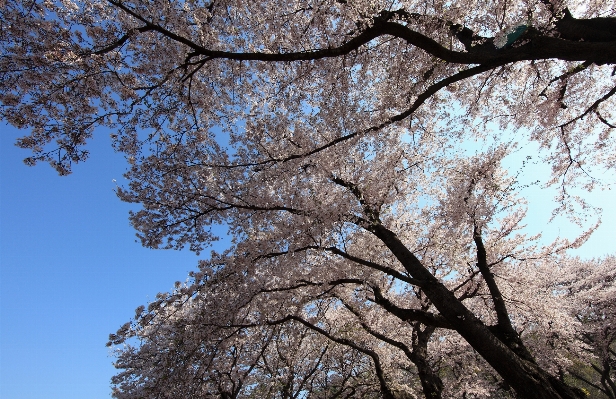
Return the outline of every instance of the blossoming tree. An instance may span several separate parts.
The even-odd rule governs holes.
[[[569,373],[572,378],[579,381],[581,385],[596,390],[593,394],[597,396],[601,394],[608,398],[616,398],[616,330],[615,326],[616,308],[616,275],[615,260],[613,256],[597,261],[582,261],[575,259],[565,262],[563,268],[567,273],[561,279],[560,289],[567,301],[571,306],[571,314],[577,321],[576,325],[575,338],[584,345],[581,353],[589,357],[569,366]]]
[[[233,239],[233,248],[202,263],[189,284],[157,300],[111,338],[112,345],[138,335],[144,342],[121,353],[118,364],[125,371],[116,377],[117,397],[209,395],[232,397],[257,394],[257,387],[284,397],[378,395],[389,398],[421,391],[428,397],[440,397],[447,384],[468,385],[467,396],[493,389],[473,382],[472,373],[445,379],[432,354],[472,347],[487,378],[525,398],[575,398],[581,394],[568,386],[522,334],[528,316],[515,306],[523,291],[510,290],[498,273],[512,273],[530,258],[548,258],[580,242],[557,242],[540,249],[516,232],[524,212],[515,196],[516,184],[499,166],[513,144],[505,132],[541,143],[553,168],[553,184],[593,186],[587,176],[594,163],[612,169],[616,158],[610,133],[615,127],[616,20],[613,1],[434,1],[221,1],[97,0],[19,1],[1,0],[0,115],[9,123],[31,131],[17,144],[34,152],[25,162],[47,161],[63,175],[88,155],[85,145],[97,126],[112,130],[113,146],[127,155],[129,185],[118,190],[121,199],[143,205],[130,218],[145,246],[201,250],[216,239],[210,226],[224,225]],[[480,153],[466,157],[464,143],[475,138],[492,143]],[[558,325],[558,318],[546,311],[541,317]],[[445,369],[458,374],[455,363]],[[563,197],[563,211],[572,209]]]

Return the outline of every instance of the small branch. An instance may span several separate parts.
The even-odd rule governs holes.
[[[595,384],[587,379],[583,376],[579,374],[572,370],[569,370],[569,374],[576,379],[577,379],[598,390],[606,394],[607,394],[604,389],[600,386]]]
[[[356,316],[359,322],[363,329],[371,335],[380,340],[395,347],[402,350],[409,359],[410,361],[412,358],[412,353],[410,349],[403,343],[390,338],[381,333],[380,333],[373,329],[366,323],[363,320],[361,316],[358,311],[348,304],[341,298],[338,298],[348,310]]]
[[[600,121],[609,127],[609,128],[616,129],[616,125],[614,125],[610,123],[605,119],[602,117],[598,111],[599,110],[595,110],[594,112]]]
[[[126,43],[134,34],[138,32],[141,33],[153,30],[148,25],[141,27],[132,29],[115,42],[103,48],[89,53],[84,55],[102,55],[110,52],[120,47]]]
[[[574,122],[583,118],[591,112],[595,112],[600,104],[608,99],[616,93],[616,85],[606,94],[602,97],[596,101],[589,107],[580,115],[563,124],[557,127],[562,129],[570,124],[574,123]]]
[[[539,95],[546,97],[545,93],[550,85],[557,81],[563,81],[576,74],[583,71],[593,64],[593,61],[586,61],[586,62],[579,64],[563,74],[552,79],[550,81],[546,87],[542,91]]]
[[[392,268],[359,258],[351,255],[335,247],[329,247],[324,249],[354,262],[368,267],[377,270],[381,271],[395,278],[405,282],[409,284],[419,286],[421,287],[422,283],[420,280],[410,277],[404,275],[396,270]]]
[[[380,213],[378,207],[368,203],[358,185],[354,183],[346,181],[337,177],[333,176],[329,179],[334,183],[346,188],[354,195],[359,202],[362,207],[364,212],[368,218],[370,224],[380,224]]]
[[[317,326],[298,316],[290,315],[282,319],[276,321],[268,322],[269,325],[280,324],[290,320],[296,321],[308,328],[324,336],[332,341],[352,348],[367,355],[372,359],[377,377],[380,384],[383,396],[386,399],[394,399],[394,396],[386,383],[383,370],[381,364],[380,359],[377,353],[371,350],[362,347],[351,340],[343,338],[336,337],[325,330]]]

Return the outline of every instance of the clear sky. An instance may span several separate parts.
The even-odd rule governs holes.
[[[127,213],[131,206],[120,202],[114,194],[115,180],[122,185],[125,164],[123,157],[112,152],[108,136],[103,131],[90,145],[91,159],[76,166],[72,175],[60,178],[46,163],[30,168],[21,162],[29,153],[14,146],[15,138],[24,133],[0,124],[0,396],[7,399],[97,399],[110,397],[109,380],[115,372],[106,343],[108,335],[132,317],[137,306],[145,304],[159,292],[172,289],[174,281],[184,281],[188,272],[195,269],[198,257],[188,251],[165,251],[143,249],[135,240],[135,234],[128,222]],[[603,226],[577,254],[586,257],[600,256],[614,252],[614,229],[616,196],[613,190],[594,193],[588,197],[594,205],[604,207]],[[552,193],[535,188],[529,192],[530,202],[529,225],[535,230],[544,228],[553,207]],[[570,225],[559,222],[548,227],[551,234],[573,235]],[[537,165],[532,178],[546,176]]]
[[[72,175],[60,177],[45,163],[29,168],[21,162],[29,153],[14,146],[15,138],[22,133],[2,124],[0,128],[1,195],[0,200],[0,356],[0,399],[97,399],[110,397],[109,381],[115,370],[106,344],[108,335],[134,316],[134,309],[154,298],[157,292],[172,290],[174,281],[184,281],[189,271],[196,269],[198,257],[189,251],[144,250],[138,242],[127,218],[130,205],[123,203],[115,196],[113,179],[122,184],[125,165],[123,157],[112,151],[108,135],[103,134],[91,143],[91,157],[87,162],[77,165]]]

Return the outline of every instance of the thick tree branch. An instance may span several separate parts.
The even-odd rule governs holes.
[[[509,331],[509,330],[513,331],[506,305],[501,292],[488,265],[487,258],[487,253],[480,232],[479,227],[475,224],[473,235],[473,239],[476,245],[477,251],[477,265],[480,272],[489,289],[494,306],[495,311],[497,316],[498,324],[503,330]]]
[[[418,373],[421,382],[425,397],[433,399],[439,399],[442,397],[443,383],[438,373],[432,367],[429,363],[428,356],[428,343],[435,330],[435,326],[427,326],[422,331],[420,323],[414,323],[413,327],[412,346],[413,350],[411,359],[418,369]]]
[[[376,286],[370,286],[375,296],[374,301],[384,309],[398,318],[403,321],[410,322],[415,321],[420,322],[425,325],[448,329],[452,329],[453,327],[445,318],[440,315],[426,311],[417,309],[409,309],[401,308],[395,305],[384,296],[380,288]]]
[[[112,4],[142,22],[150,29],[158,32],[168,38],[192,49],[194,55],[202,55],[214,58],[249,61],[287,62],[337,57],[348,54],[380,36],[389,35],[405,40],[409,44],[419,48],[434,56],[447,62],[463,64],[484,64],[499,65],[526,60],[557,59],[572,61],[591,61],[598,64],[616,63],[616,48],[613,41],[603,42],[583,42],[566,40],[542,35],[531,28],[525,36],[530,42],[521,46],[499,50],[490,43],[475,47],[469,52],[461,52],[448,49],[434,40],[399,23],[389,21],[396,13],[384,12],[373,20],[373,24],[362,31],[355,37],[336,47],[308,51],[281,53],[243,52],[231,52],[208,49],[190,40],[146,19],[137,12],[117,0],[107,0]]]

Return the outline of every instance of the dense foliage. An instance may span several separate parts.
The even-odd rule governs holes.
[[[128,186],[117,190],[121,199],[143,205],[130,217],[145,247],[203,249],[216,239],[211,226],[224,225],[233,239],[233,248],[204,260],[188,281],[137,312],[136,319],[111,336],[110,345],[117,345],[119,374],[113,380],[116,398],[243,397],[464,397],[578,398],[591,391],[614,399],[614,258],[588,263],[565,257],[564,250],[581,244],[591,232],[581,230],[578,239],[545,244],[520,232],[525,212],[519,184],[500,164],[520,141],[538,141],[553,172],[551,184],[561,187],[558,211],[575,218],[583,216],[566,190],[570,187],[594,188],[593,170],[616,167],[613,131],[616,127],[616,5],[613,1],[503,0],[485,1],[381,1],[377,0],[263,1],[62,0],[30,1],[0,0],[0,116],[11,124],[31,131],[17,143],[33,151],[26,164],[47,161],[63,175],[88,156],[86,145],[96,128],[111,130],[113,145],[129,159]]]

